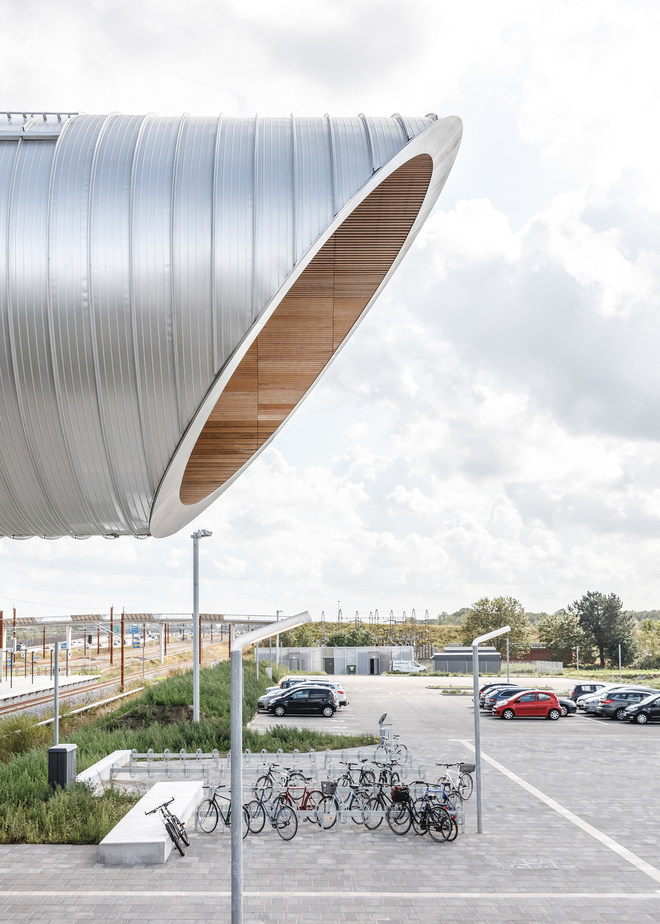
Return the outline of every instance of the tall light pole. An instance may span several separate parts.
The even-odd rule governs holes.
[[[279,632],[277,632],[276,637],[276,665],[280,666],[279,665]],[[280,618],[280,614],[284,611],[277,609],[276,612],[276,618],[279,623]]]
[[[306,611],[286,618],[276,623],[277,629],[272,623],[236,637],[232,641],[230,661],[230,708],[231,752],[230,775],[231,797],[231,924],[243,924],[243,848],[242,815],[242,727],[243,669],[242,652],[244,648],[273,635],[280,631],[285,631],[311,621],[312,615]]]
[[[477,834],[483,834],[481,763],[480,736],[479,691],[479,677],[478,644],[511,631],[508,625],[473,639],[472,646],[473,668],[474,714],[475,758],[476,780],[477,818]]]
[[[193,722],[200,722],[199,664],[199,539],[212,536],[212,532],[205,530],[197,530],[192,534],[193,544],[193,667]]]

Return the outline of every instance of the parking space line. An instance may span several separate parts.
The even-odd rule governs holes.
[[[613,899],[637,900],[660,899],[660,891],[646,892],[587,892],[511,891],[503,892],[491,891],[442,891],[430,892],[392,891],[367,891],[326,890],[314,892],[315,897],[352,899],[377,897],[387,899],[425,900],[478,898],[507,900],[516,899],[575,899],[604,900]],[[120,890],[116,889],[100,890],[96,889],[84,890],[19,890],[0,890],[0,898],[31,897],[53,898],[62,897],[104,897],[215,898],[231,898],[231,890]],[[309,891],[259,890],[247,889],[243,891],[244,898],[309,898]]]
[[[508,769],[500,763],[482,752],[481,758],[532,795],[599,842],[617,854],[656,882],[660,884],[660,871],[609,836],[592,825]],[[462,743],[474,752],[474,744],[461,738]]]

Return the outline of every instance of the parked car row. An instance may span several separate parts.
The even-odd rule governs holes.
[[[510,682],[497,681],[486,684],[479,690],[479,707],[490,712],[495,716],[510,720],[515,717],[536,716],[555,720],[560,717],[575,713],[578,708],[589,714],[621,721],[626,720],[642,724],[652,721],[660,721],[660,691],[639,685],[594,682],[575,684],[567,698],[558,695],[551,691],[535,690]]]
[[[348,706],[348,701],[345,689],[342,684],[319,677],[303,677],[295,676],[284,678],[277,686],[269,688],[258,700],[258,709],[269,712],[279,717],[289,714],[305,715],[320,714],[330,718],[340,706]]]
[[[579,709],[589,714],[621,721],[634,721],[640,724],[645,724],[650,721],[660,720],[660,692],[654,688],[633,684],[612,683],[599,685],[599,689],[594,692],[577,694],[576,703]]]

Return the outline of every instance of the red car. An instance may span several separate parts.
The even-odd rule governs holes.
[[[562,715],[562,710],[558,700],[554,693],[543,691],[528,691],[513,695],[511,698],[497,704],[493,711],[493,715],[509,720],[515,717],[546,717],[551,720],[556,720]]]

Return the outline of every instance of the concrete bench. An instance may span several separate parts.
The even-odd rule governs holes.
[[[174,797],[170,808],[184,824],[192,817],[202,799],[203,787],[200,781],[157,782],[99,844],[98,859],[101,864],[129,866],[141,864],[152,865],[165,863],[174,845],[168,835],[159,813],[147,817],[144,813]]]
[[[130,763],[131,750],[116,750],[77,775],[76,780],[79,782],[89,783],[93,788],[96,795],[101,795],[104,791],[105,787],[105,783],[110,781],[112,769],[126,766]]]

